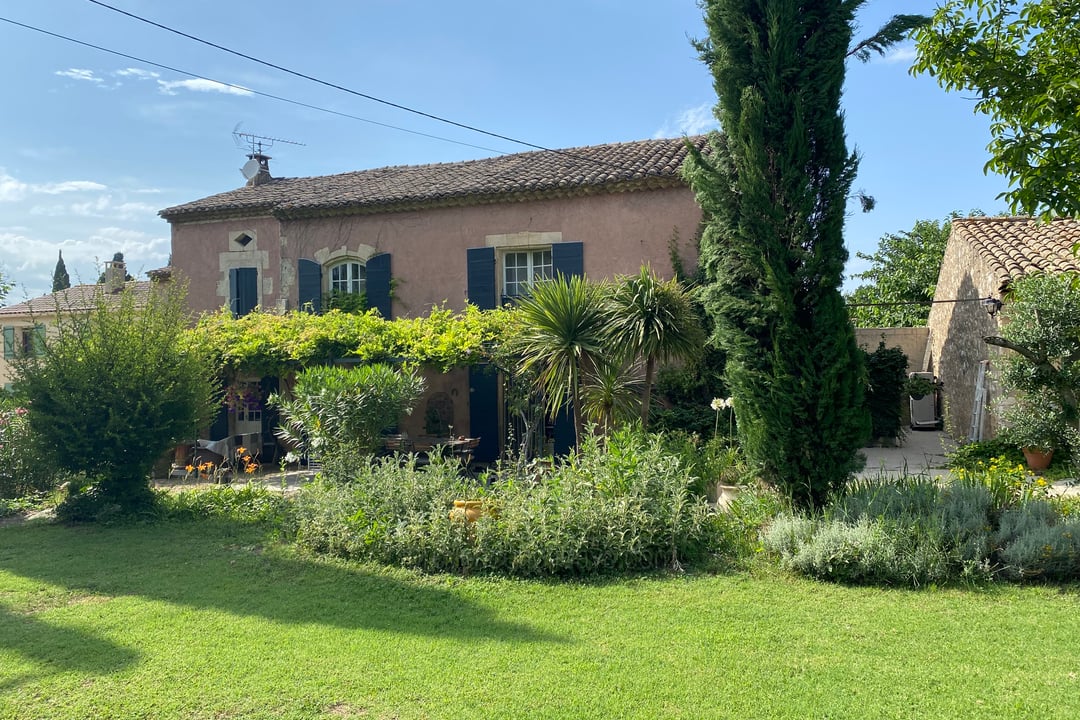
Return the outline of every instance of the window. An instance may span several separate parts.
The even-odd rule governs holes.
[[[503,293],[504,299],[516,298],[527,294],[530,288],[535,282],[549,279],[553,276],[552,253],[550,249],[518,250],[507,252],[503,255]]]
[[[330,293],[356,294],[364,293],[366,289],[366,268],[358,262],[349,261],[335,265],[330,268]]]
[[[5,359],[10,359],[19,355],[34,356],[44,355],[45,333],[44,325],[38,324],[30,327],[4,326],[3,331],[3,354]]]

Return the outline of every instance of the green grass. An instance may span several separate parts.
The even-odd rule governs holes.
[[[773,574],[647,576],[582,585],[434,576],[304,558],[255,528],[201,521],[111,528],[34,525],[0,527],[0,718],[659,718],[990,718],[1009,717],[1076,718],[1080,713],[1080,591],[1040,587],[906,591],[824,585]]]

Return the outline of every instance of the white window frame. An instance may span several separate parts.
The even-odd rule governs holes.
[[[329,293],[339,292],[347,294],[357,294],[366,293],[366,263],[356,258],[344,258],[333,262],[326,267],[327,289]],[[340,269],[346,269],[346,278],[334,278]]]
[[[500,288],[502,299],[512,299],[522,297],[538,281],[550,279],[554,276],[552,257],[552,249],[550,245],[541,247],[515,247],[503,249],[500,259]],[[510,279],[511,270],[515,273],[514,280]],[[515,261],[515,265],[510,264],[511,258]],[[524,259],[524,264],[519,263],[520,259]]]

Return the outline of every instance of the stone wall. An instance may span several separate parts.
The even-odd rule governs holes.
[[[884,340],[886,347],[900,347],[908,359],[908,372],[921,371],[927,369],[924,365],[929,331],[927,327],[896,327],[892,328],[856,328],[855,332],[857,345],[864,350],[871,353],[876,350],[880,342]]]
[[[1000,390],[994,376],[994,366],[1001,353],[1000,349],[989,347],[982,338],[1000,334],[998,318],[990,316],[979,301],[987,296],[1000,297],[999,281],[975,250],[969,244],[955,241],[955,234],[950,237],[936,288],[935,301],[928,320],[930,368],[943,383],[945,424],[946,430],[955,440],[966,440],[970,434],[978,371],[982,361],[990,360],[987,380],[990,398],[982,427],[983,437],[991,437],[997,428],[991,412],[994,398],[1000,397]],[[962,302],[939,302],[958,299]]]

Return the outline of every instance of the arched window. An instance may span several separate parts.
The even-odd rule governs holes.
[[[332,294],[361,294],[366,292],[366,267],[359,262],[349,260],[334,265],[330,267],[329,289]]]

